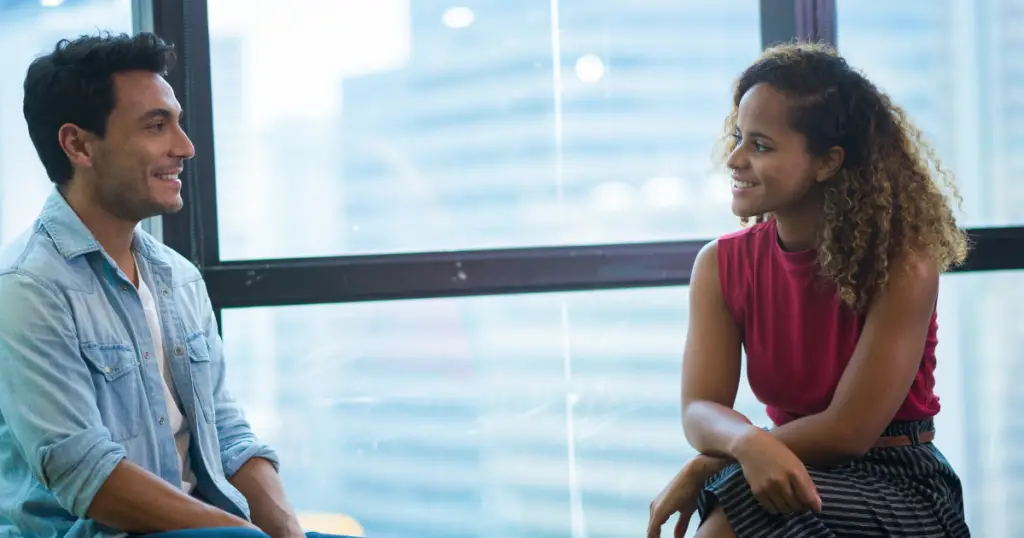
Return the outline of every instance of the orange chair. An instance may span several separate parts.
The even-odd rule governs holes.
[[[307,531],[355,537],[364,537],[365,533],[364,529],[358,521],[348,515],[331,513],[301,512],[298,515],[299,521],[303,529]]]

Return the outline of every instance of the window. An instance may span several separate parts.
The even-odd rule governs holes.
[[[944,277],[939,306],[940,344],[938,389],[943,397],[943,420],[938,424],[941,447],[960,472],[964,483],[965,502],[972,531],[979,536],[1017,536],[1024,528],[1024,516],[1019,509],[1024,501],[1021,486],[1024,482],[1024,462],[1020,453],[1009,448],[1018,445],[1024,431],[1024,418],[1014,411],[1024,404],[1015,374],[1024,364],[1019,352],[1024,344],[1024,327],[1018,314],[1024,298],[1022,274],[1018,271],[960,274]]]
[[[588,2],[471,0],[454,4],[432,0],[303,0],[251,8],[240,0],[211,0],[201,3],[160,3],[154,25],[192,47],[185,78],[172,82],[192,105],[203,156],[216,152],[216,193],[194,189],[190,209],[164,219],[167,242],[202,266],[216,307],[221,310],[231,385],[261,435],[280,449],[288,492],[302,513],[346,513],[361,520],[370,536],[510,536],[621,536],[643,532],[649,501],[692,453],[681,434],[678,404],[679,363],[688,321],[685,288],[639,288],[635,286],[683,282],[696,244],[737,226],[728,209],[729,191],[709,156],[729,106],[731,82],[767,42],[807,35],[838,36],[841,52],[901,104],[932,141],[943,163],[957,174],[965,201],[964,226],[987,227],[1024,222],[1011,181],[1024,165],[1014,153],[1019,70],[1012,65],[1024,0],[851,1],[727,0],[723,3],[605,0]],[[1023,528],[1020,462],[1010,450],[1024,427],[1011,411],[1024,403],[1011,384],[1018,364],[1019,272],[947,274],[940,296],[939,445],[963,478],[969,523],[979,536],[1011,536]],[[979,246],[969,270],[1019,267],[1020,231],[1012,228],[975,231]],[[634,289],[430,299],[472,293],[614,288]],[[745,385],[737,408],[759,423],[768,419]],[[600,246],[481,252],[473,249],[588,244]],[[204,33],[184,26],[209,18],[209,58]],[[271,306],[325,301],[358,301],[327,305]],[[627,244],[674,239],[693,243]]]
[[[688,323],[686,288],[665,288],[226,310],[223,317],[230,386],[246,409],[259,435],[280,448],[285,484],[298,510],[347,513],[358,518],[371,536],[627,536],[645,529],[648,503],[693,453],[683,437],[679,420],[680,360]],[[1011,507],[1020,504],[1013,486],[1024,478],[1005,472],[1014,467],[1011,447],[1024,423],[1010,411],[1022,404],[1011,383],[1024,329],[1014,314],[1024,298],[1017,273],[944,276],[941,293],[938,389],[944,409],[938,420],[938,444],[963,477],[972,529],[984,536],[1010,536],[996,529],[1024,529]],[[736,408],[761,425],[770,423],[744,382]]]
[[[475,0],[454,8],[449,2],[397,0],[306,0],[247,9],[242,0],[209,0],[209,17],[221,258],[226,260],[703,238],[738,227],[728,208],[730,194],[726,177],[714,169],[711,154],[730,107],[732,80],[761,50],[756,0],[704,2],[601,0],[586,2]]]
[[[837,2],[838,49],[853,65],[860,68],[903,107],[932,142],[943,164],[956,173],[965,203],[961,225],[974,227],[1019,224],[1024,222],[1024,195],[1019,179],[1024,172],[1024,160],[1017,142],[1024,139],[1024,80],[1018,59],[1024,49],[1021,31],[1024,27],[1024,0],[918,0],[910,1],[861,0]]]
[[[282,476],[297,510],[319,512],[341,511],[359,518],[369,536],[522,536],[632,536],[646,527],[646,506],[693,453],[683,437],[679,419],[680,362],[687,321],[687,296],[685,287],[617,291],[523,295],[230,310],[223,312],[228,380],[260,436],[277,446],[283,459]],[[768,420],[748,390],[739,397],[739,408],[761,423]]]
[[[130,32],[132,26],[131,3],[127,0],[80,0],[64,5],[60,2],[17,1],[0,3],[0,71],[5,75],[0,78],[0,243],[6,243],[21,234],[36,219],[46,197],[53,188],[30,140],[22,111],[24,75],[30,62],[37,56],[50,51],[59,39],[86,33],[93,33],[100,29],[116,32]]]

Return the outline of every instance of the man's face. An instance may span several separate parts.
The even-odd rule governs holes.
[[[95,200],[105,211],[120,219],[136,222],[158,215],[176,212],[182,208],[180,175],[185,160],[194,157],[194,147],[180,126],[181,108],[170,85],[159,74],[143,71],[132,71],[114,75],[115,106],[108,119],[106,135],[102,140],[95,141],[95,154],[92,161]]]

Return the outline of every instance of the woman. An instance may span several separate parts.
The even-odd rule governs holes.
[[[965,259],[968,239],[956,226],[951,201],[957,190],[900,108],[827,46],[801,44],[772,47],[739,77],[727,129],[726,163],[733,176],[733,212],[753,225],[708,244],[696,258],[690,285],[690,322],[683,366],[683,423],[687,440],[702,454],[685,467],[652,505],[649,535],[657,536],[670,515],[680,511],[679,537],[695,509],[700,511],[699,537],[970,536],[964,520],[960,480],[932,441],[939,399],[933,394],[939,273]],[[746,352],[749,383],[775,425],[761,430],[733,409],[741,368],[741,345]]]

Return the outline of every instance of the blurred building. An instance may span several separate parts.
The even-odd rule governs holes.
[[[735,228],[725,181],[712,169],[710,155],[731,102],[731,79],[756,56],[760,45],[757,1],[737,0],[716,3],[612,0],[576,2],[474,0],[455,6],[434,0],[375,0],[372,10],[361,4],[318,0],[260,6],[234,0],[209,0],[221,255],[228,259],[318,256],[711,237]],[[679,363],[687,323],[686,290],[669,288],[226,311],[224,333],[232,386],[260,433],[280,447],[289,494],[302,510],[347,512],[359,518],[372,536],[618,537],[643,531],[649,501],[691,453],[681,435],[678,404]],[[1020,223],[1024,160],[1016,151],[1024,126],[1024,69],[1014,62],[1024,46],[1024,0],[860,0],[839,3],[839,46],[847,57],[904,106],[960,180],[968,226]],[[1024,420],[1012,412],[1023,403],[1012,374],[1020,369],[1019,276],[977,273],[944,277],[940,314],[940,446],[962,473],[971,524],[980,536],[1011,536],[1024,527],[1024,459],[1009,448],[1024,437]],[[29,60],[62,37],[101,28],[129,30],[131,3],[125,0],[7,1],[0,1],[0,84],[0,235],[7,241],[30,223],[50,187],[29,143],[21,113],[21,80]],[[745,386],[737,406],[760,422],[767,419]]]

